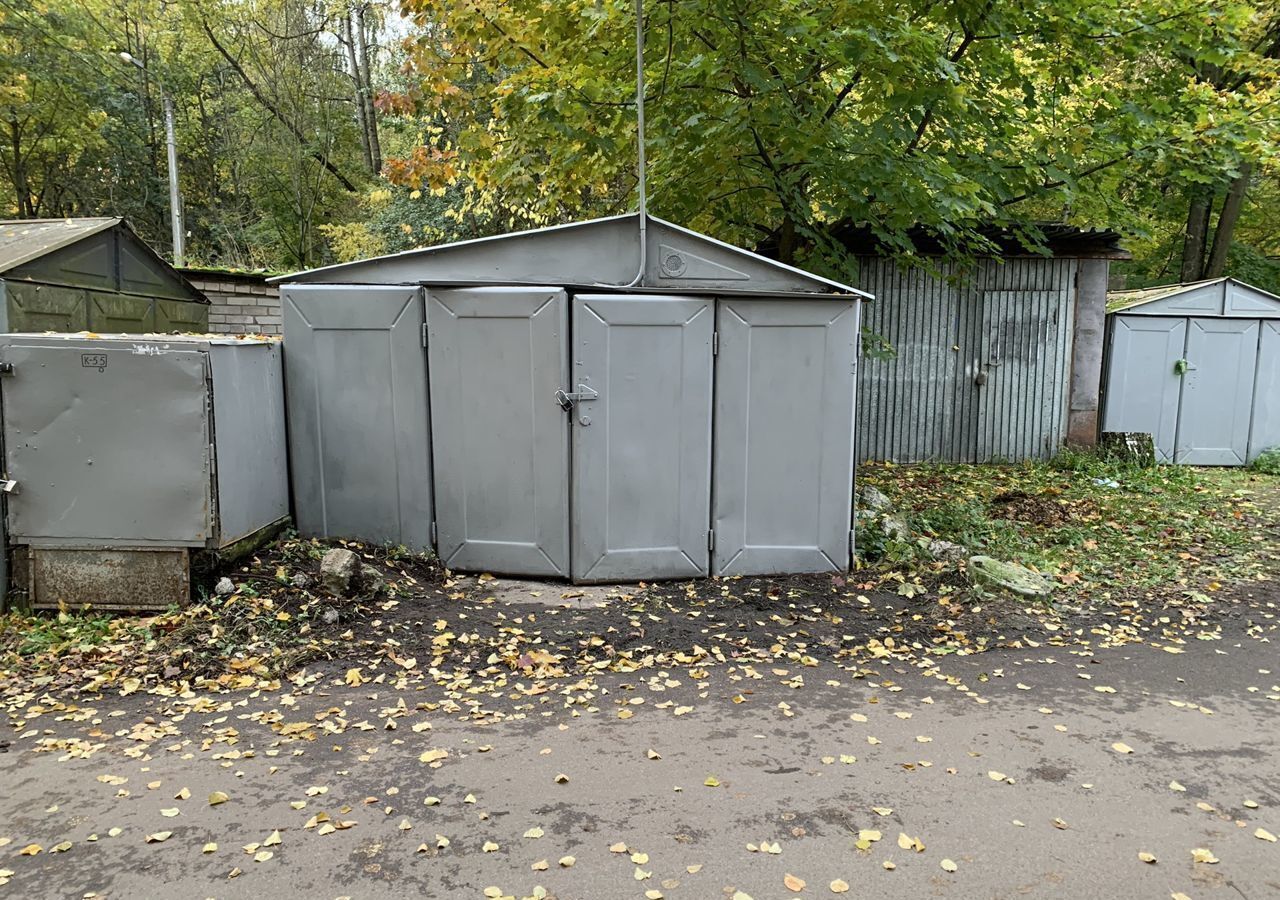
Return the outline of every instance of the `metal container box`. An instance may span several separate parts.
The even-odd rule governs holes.
[[[276,342],[205,337],[0,334],[0,396],[3,419],[5,516],[7,541],[20,565],[10,587],[36,608],[89,605],[109,609],[147,609],[185,601],[188,597],[190,553],[224,550],[278,523],[289,515],[281,356]]]

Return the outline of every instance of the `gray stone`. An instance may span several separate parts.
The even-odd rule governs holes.
[[[929,540],[926,550],[931,556],[941,561],[958,562],[968,556],[968,548],[953,542],[938,539]]]
[[[1001,588],[1022,596],[1043,598],[1052,592],[1054,584],[1048,577],[1018,564],[979,555],[969,558],[969,574],[977,585]]]
[[[893,540],[901,542],[911,542],[911,531],[905,520],[899,516],[885,516],[882,521],[881,525],[882,529],[886,536]]]
[[[376,595],[382,592],[385,588],[385,581],[380,571],[374,567],[367,564],[362,564],[360,571],[360,578],[363,591],[370,595]]]
[[[234,593],[236,589],[234,584],[230,578],[224,576],[217,581],[214,590],[216,595],[220,597],[228,596]]]
[[[857,505],[860,509],[866,509],[881,512],[892,509],[892,503],[886,495],[878,489],[870,485],[859,485],[856,493]]]
[[[326,552],[321,560],[320,571],[320,581],[325,590],[333,596],[351,596],[360,591],[362,570],[359,558],[353,551],[342,548],[333,548]]]
[[[290,581],[291,586],[298,589],[306,588],[310,584],[311,580],[309,576],[300,572],[293,575]]]
[[[339,613],[332,607],[326,607],[322,610],[321,617],[322,622],[327,625],[332,625],[338,622],[339,618]]]

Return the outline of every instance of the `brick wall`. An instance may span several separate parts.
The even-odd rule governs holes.
[[[210,299],[209,328],[210,333],[280,335],[282,321],[278,287],[266,283],[266,276],[249,274],[216,272],[194,269],[183,269],[183,275]]]

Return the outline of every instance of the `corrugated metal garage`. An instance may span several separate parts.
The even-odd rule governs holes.
[[[434,547],[447,565],[462,569],[596,581],[847,569],[850,562],[854,394],[861,292],[650,217],[628,215],[414,251],[287,276],[282,288],[292,472],[298,526],[303,532]]]
[[[1108,431],[1151,433],[1159,461],[1200,465],[1238,466],[1250,462],[1266,449],[1280,445],[1280,297],[1230,278],[1110,294],[1104,427]]]
[[[892,358],[864,357],[859,383],[857,459],[908,463],[937,461],[978,463],[1049,458],[1067,441],[1084,446],[1096,442],[1106,283],[1110,259],[1125,257],[1113,232],[1084,232],[1062,226],[1045,226],[1048,255],[1031,255],[1011,235],[991,234],[1001,253],[959,265],[944,258],[942,247],[923,233],[914,236],[920,263],[912,268],[875,253],[879,246],[869,232],[846,234],[843,244],[859,258],[857,286],[877,297],[866,309],[864,327],[893,347]]]
[[[124,219],[112,217],[0,221],[0,332],[64,332],[133,333],[206,332],[208,324],[208,300],[132,231]]]

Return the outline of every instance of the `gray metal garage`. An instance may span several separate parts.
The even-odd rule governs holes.
[[[71,332],[90,331],[102,333],[206,332],[208,325],[209,300],[134,233],[125,220],[117,217],[0,221],[0,332]]]
[[[1280,445],[1280,298],[1229,277],[1214,280],[1109,294],[1104,430],[1152,434],[1160,461],[1197,465],[1238,466],[1252,461],[1265,449]]]
[[[433,548],[451,568],[591,581],[846,570],[850,562],[854,392],[861,292],[653,218],[633,214],[419,250],[285,276],[282,289],[291,461],[297,523],[303,532]]]
[[[859,259],[856,286],[875,295],[863,324],[895,349],[891,357],[863,359],[858,387],[857,458],[861,461],[989,463],[1051,458],[1067,443],[1083,447],[1096,443],[1107,281],[1110,260],[1127,257],[1116,233],[1042,224],[1045,254],[1031,253],[1016,234],[990,228],[984,234],[994,245],[990,255],[963,262],[948,258],[946,246],[925,229],[913,229],[910,236],[920,265],[903,265],[865,228],[841,234],[842,245]]]

